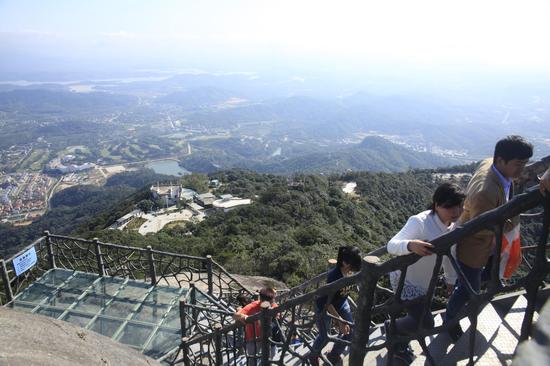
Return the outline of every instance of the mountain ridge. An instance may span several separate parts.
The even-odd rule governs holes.
[[[409,169],[434,168],[456,164],[457,160],[447,158],[424,152],[416,152],[377,136],[368,136],[358,144],[326,148],[318,147],[315,152],[307,153],[297,152],[288,157],[284,152],[279,156],[268,156],[273,154],[274,147],[262,150],[262,145],[258,143],[257,157],[252,156],[249,148],[242,150],[239,146],[239,141],[235,139],[232,143],[223,142],[223,148],[210,145],[204,149],[199,148],[194,154],[179,161],[188,170],[205,173],[210,173],[214,171],[235,168],[244,168],[263,173],[288,174],[293,174],[297,172],[326,174],[342,172],[350,170],[380,172],[394,172],[405,171]],[[248,147],[252,144],[247,142]],[[284,151],[285,147],[280,148]]]

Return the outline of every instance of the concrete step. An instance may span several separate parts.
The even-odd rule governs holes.
[[[512,356],[517,346],[525,311],[528,302],[524,296],[518,296],[510,309],[502,318],[491,304],[487,305],[480,314],[478,318],[478,323],[474,350],[475,354],[474,360],[477,365],[497,365],[501,364],[505,365],[511,363]],[[463,336],[448,355],[442,359],[442,364],[468,365],[468,356],[468,352],[470,337],[472,330],[468,329]],[[535,313],[533,320],[536,321],[539,314]]]
[[[528,300],[522,295],[506,296],[484,306],[479,314],[476,334],[474,362],[478,365],[510,365],[516,348]],[[470,322],[468,318],[463,318],[460,323],[462,328],[465,332],[456,344],[452,343],[448,335],[444,333],[425,338],[430,353],[437,365],[467,365],[469,361]],[[387,364],[387,350],[383,348],[379,350],[368,352],[364,361],[365,366],[377,365],[382,366]],[[430,365],[418,341],[412,341],[411,346],[417,358],[412,364],[413,366]],[[385,341],[385,336],[381,326],[375,327],[369,338],[369,346],[380,345]],[[286,355],[284,363],[290,365],[302,365],[300,361],[290,355]],[[437,312],[434,316],[435,327],[441,325],[443,312]],[[296,350],[301,356],[308,352],[307,347],[299,346]],[[349,354],[343,354],[343,366],[349,365]],[[333,345],[329,343],[322,352],[328,352]],[[541,306],[547,298],[546,293],[539,301]],[[533,322],[538,319],[538,312],[535,312]],[[396,359],[393,366],[402,366]]]
[[[364,365],[385,365],[386,361],[386,355],[387,351],[386,348],[382,348],[381,350],[368,352],[364,360]],[[368,345],[370,346],[382,344],[385,340],[385,335],[382,330],[382,326],[379,326],[370,334]]]
[[[515,350],[517,346],[521,331],[521,325],[522,325],[527,305],[527,299],[523,296],[519,296],[513,306],[505,316],[501,324],[497,330],[492,343],[487,351],[482,358],[485,363],[492,360],[504,365],[511,365]],[[533,321],[536,322],[539,313],[535,312],[533,317]]]
[[[483,308],[478,316],[477,329],[475,332],[475,346],[474,351],[477,356],[474,360],[477,360],[482,357],[486,352],[494,338],[496,332],[503,320],[499,314],[494,308],[492,304],[489,303]],[[448,365],[466,365],[469,360],[469,352],[470,336],[473,330],[469,327],[464,333],[464,334],[443,358],[439,359],[436,359],[436,363]],[[466,329],[462,323],[463,329]]]
[[[510,364],[512,356],[516,348],[527,303],[526,298],[519,292],[499,297],[482,309],[478,318],[478,329],[476,335],[476,365],[503,365]],[[440,334],[425,338],[430,353],[437,365],[464,365],[468,363],[469,330],[470,322],[468,318],[464,318],[460,322],[462,329],[467,331],[455,346],[447,334]],[[386,348],[366,354],[364,365],[386,365]],[[411,346],[417,358],[411,365],[430,365],[418,341],[412,341]],[[550,288],[546,288],[539,291],[533,319],[534,324],[538,318],[538,312],[550,296]],[[369,344],[384,342],[384,335],[377,329],[369,340]],[[442,312],[433,314],[435,326],[442,325]],[[395,366],[400,366],[397,362],[393,362]]]
[[[506,364],[501,361],[511,358],[516,346],[527,301],[524,296],[518,296],[506,313],[499,314],[491,303],[485,305],[479,315],[476,336],[476,344],[475,348],[477,364],[495,365]],[[460,323],[462,328],[467,331],[456,344],[452,343],[448,335],[444,333],[425,338],[429,351],[437,365],[467,365],[469,358],[468,350],[469,348],[470,322],[468,318],[463,318]],[[364,365],[386,365],[386,348],[377,351],[369,352],[365,358]],[[417,357],[412,365],[430,365],[418,341],[411,341],[411,347]],[[379,332],[375,332],[369,343],[380,343],[384,341],[384,336]],[[442,324],[442,312],[434,316],[435,327]],[[398,361],[393,364],[399,366]],[[499,310],[503,309],[502,305]]]

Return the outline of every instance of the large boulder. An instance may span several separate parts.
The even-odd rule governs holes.
[[[70,323],[52,318],[0,307],[0,365],[21,366],[37,365],[44,366],[71,366],[75,365],[112,366],[124,365],[145,366],[160,365],[158,362],[145,356],[137,351],[102,335],[79,327]]]

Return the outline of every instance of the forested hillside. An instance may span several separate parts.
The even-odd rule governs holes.
[[[358,171],[383,172],[401,172],[413,169],[448,166],[457,162],[455,160],[426,152],[417,152],[391,142],[383,138],[375,136],[368,136],[361,143],[338,146],[305,146],[291,142],[270,144],[262,140],[240,139],[236,138],[219,140],[210,140],[193,143],[194,153],[189,156],[182,157],[180,164],[191,171],[209,173],[220,170],[239,168],[249,169],[257,172],[281,174],[290,174],[297,172],[316,174],[324,174],[339,173],[351,170]]]
[[[242,170],[232,170],[214,173],[209,176],[196,174],[179,178],[185,186],[204,191],[208,179],[219,179],[222,185],[213,192],[217,195],[227,193],[253,200],[253,204],[226,213],[218,211],[212,213],[202,222],[195,224],[190,223],[143,236],[133,232],[105,229],[118,218],[130,211],[141,201],[148,198],[150,183],[168,178],[147,170],[120,174],[110,178],[104,187],[83,186],[66,189],[53,197],[50,211],[31,225],[24,228],[0,225],[1,244],[0,255],[7,256],[23,245],[28,244],[40,236],[43,230],[88,238],[98,237],[102,241],[142,247],[150,245],[157,249],[201,256],[209,254],[234,273],[270,276],[294,285],[323,271],[329,258],[334,258],[339,245],[356,245],[365,253],[383,245],[400,229],[409,216],[425,209],[437,184],[434,173],[449,173],[472,172],[474,164],[435,171],[426,170],[395,173],[352,172],[329,176],[304,174],[291,176],[263,174]],[[527,221],[523,227],[526,241],[540,229]],[[357,182],[355,193],[345,194],[342,189],[346,182]]]
[[[218,178],[223,184],[215,193],[229,193],[254,200],[252,205],[225,213],[216,211],[201,223],[170,229],[146,236],[114,230],[103,230],[106,224],[104,216],[88,224],[86,228],[81,227],[76,234],[87,237],[98,237],[103,241],[139,246],[151,245],[157,249],[196,255],[211,255],[232,272],[270,276],[284,281],[291,285],[296,284],[324,270],[328,259],[335,257],[338,245],[357,245],[365,253],[382,245],[399,229],[410,215],[425,208],[435,184],[432,180],[432,174],[427,171],[392,174],[380,173],[352,173],[327,177],[316,175],[298,175],[291,178],[280,176],[234,170],[213,174],[210,178]],[[342,191],[343,184],[350,181],[357,182],[356,194],[348,195]]]

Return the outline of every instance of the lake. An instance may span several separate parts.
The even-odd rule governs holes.
[[[160,160],[162,161],[157,161],[147,164],[146,167],[153,169],[156,173],[161,174],[177,176],[185,175],[192,173],[179,165],[177,161],[173,160]]]

